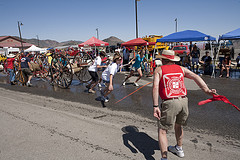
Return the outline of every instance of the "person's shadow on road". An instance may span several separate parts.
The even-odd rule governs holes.
[[[130,149],[132,153],[137,153],[139,152],[143,154],[146,160],[155,160],[153,156],[155,152],[155,150],[160,150],[159,148],[158,141],[157,141],[145,133],[143,132],[139,132],[139,131],[136,126],[126,126],[121,129],[125,134],[122,135],[124,145]],[[130,141],[131,143],[131,144],[129,143]]]

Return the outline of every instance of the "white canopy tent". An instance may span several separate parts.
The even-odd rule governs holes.
[[[25,50],[23,51],[26,52],[39,52],[43,50],[43,49],[38,47],[34,45],[32,45],[32,46]]]

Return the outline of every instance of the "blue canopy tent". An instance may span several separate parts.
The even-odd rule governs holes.
[[[207,35],[198,31],[192,30],[186,30],[184,31],[173,33],[160,39],[157,39],[156,43],[157,42],[182,42],[199,41],[214,41],[217,39],[213,37],[212,37],[209,35]]]
[[[220,42],[221,40],[225,41],[226,40],[230,40],[231,43],[231,40],[239,40],[240,38],[240,28],[237,29],[222,35],[221,37],[220,35],[218,41]],[[222,43],[219,43],[218,57],[220,57],[219,52],[220,52],[221,44]],[[222,56],[221,58],[223,58]]]
[[[219,40],[235,40],[240,39],[240,28],[239,28],[235,30],[222,35],[222,36],[219,37]]]
[[[209,35],[207,35],[198,31],[194,30],[186,30],[184,31],[173,33],[160,39],[157,39],[156,43],[157,42],[183,42],[200,41],[216,41],[216,38],[213,37]],[[215,64],[214,62],[213,68],[213,72],[212,76],[215,77],[215,73],[214,73],[215,68]],[[212,48],[211,46],[211,55],[213,58],[213,53]]]

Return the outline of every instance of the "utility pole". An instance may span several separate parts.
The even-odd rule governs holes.
[[[96,30],[97,35],[97,39],[99,39],[98,27]]]
[[[138,23],[137,10],[137,1],[141,1],[139,0],[135,0],[135,4],[136,18],[136,38],[138,38]]]
[[[36,35],[38,42],[38,47],[40,47],[39,43],[39,39],[38,35]]]
[[[23,51],[23,46],[22,39],[20,26],[23,25],[19,20],[18,22],[18,26],[20,38],[22,51]]]
[[[177,18],[175,19],[176,25],[176,33],[177,31]]]

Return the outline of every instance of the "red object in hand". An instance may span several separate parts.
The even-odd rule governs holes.
[[[240,109],[229,101],[225,96],[219,95],[214,95],[213,93],[213,98],[212,98],[202,101],[199,102],[198,105],[202,105],[213,101],[222,101],[226,103],[230,104],[234,107],[239,111],[240,111]]]

